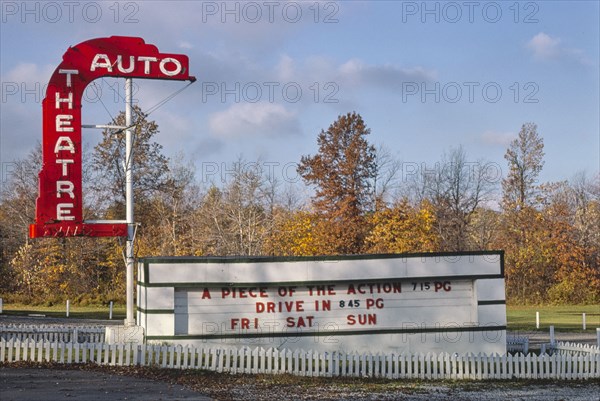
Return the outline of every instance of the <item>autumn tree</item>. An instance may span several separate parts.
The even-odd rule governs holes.
[[[539,192],[538,178],[544,163],[543,140],[537,132],[537,126],[532,123],[526,123],[522,127],[516,139],[511,142],[505,154],[505,158],[508,162],[508,173],[502,182],[502,208],[503,212],[502,225],[502,244],[506,252],[506,267],[507,293],[511,298],[524,300],[531,295],[531,281],[551,274],[544,270],[547,266],[540,255],[540,247],[535,244],[541,238],[535,234],[543,220],[539,210],[535,208],[537,199],[535,195]]]
[[[472,217],[478,207],[490,197],[493,189],[493,183],[487,175],[485,162],[481,160],[469,162],[466,153],[462,147],[458,147],[443,155],[441,162],[433,172],[424,176],[426,193],[435,210],[436,216],[436,225],[441,242],[440,246],[443,251],[463,251],[473,248],[469,240],[469,229]]]
[[[600,272],[600,173],[591,179],[588,178],[584,172],[579,172],[571,181],[569,186],[571,190],[573,208],[574,212],[573,224],[576,230],[577,241],[585,249],[584,263],[589,266]]]
[[[0,241],[1,245],[0,276],[0,285],[7,290],[14,290],[18,287],[15,283],[26,279],[22,276],[32,274],[27,269],[28,264],[24,264],[21,268],[16,268],[11,261],[20,254],[27,259],[26,251],[30,249],[28,231],[29,224],[33,223],[35,216],[35,202],[37,194],[37,175],[41,161],[41,145],[37,144],[35,148],[25,157],[6,164],[7,176],[2,180],[0,194]]]
[[[41,145],[37,144],[35,148],[23,159],[16,160],[9,164],[7,169],[9,173],[2,185],[2,189],[0,193],[0,199],[2,202],[2,219],[0,223],[3,233],[3,242],[5,246],[12,250],[18,248],[18,243],[23,241],[28,242],[28,228],[35,218],[35,204],[38,191],[38,172],[40,168],[42,158]]]
[[[477,208],[472,215],[469,227],[469,241],[474,249],[483,250],[493,250],[498,248],[498,242],[501,218],[502,216],[500,212],[491,208],[482,206]]]
[[[372,208],[375,212],[387,206],[391,199],[394,195],[394,191],[398,189],[398,176],[402,167],[401,163],[391,152],[391,151],[382,145],[376,148],[374,155],[375,173],[372,184],[372,193],[373,197],[372,204]]]
[[[319,243],[318,223],[318,216],[314,213],[304,210],[287,210],[283,208],[277,208],[274,215],[273,228],[271,235],[269,235],[265,244],[265,254],[272,256],[314,256],[322,253],[322,248]]]
[[[143,217],[139,214],[144,212],[145,200],[150,199],[168,185],[169,160],[162,152],[162,145],[154,141],[154,137],[159,133],[158,126],[154,121],[149,121],[138,105],[133,107],[133,184],[136,221]],[[93,149],[91,169],[92,181],[91,189],[95,196],[94,203],[110,214],[106,218],[116,219],[123,218],[125,201],[125,134],[123,130],[117,131],[105,130],[102,134],[102,141]],[[125,127],[125,113],[121,112],[110,124]]]
[[[600,231],[598,218],[593,211],[597,206],[593,200],[593,187],[588,187],[591,192],[586,195],[586,182],[585,177],[579,176],[572,182],[561,182],[542,185],[540,191],[543,208],[541,212],[544,224],[544,233],[536,233],[536,237],[541,238],[548,257],[546,264],[552,267],[553,271],[552,280],[544,284],[549,288],[547,292],[549,302],[556,303],[600,303],[600,271],[598,267],[598,242],[588,242],[587,236],[597,236]],[[583,212],[586,216],[586,220],[592,226],[581,226],[580,216]]]
[[[504,239],[507,252],[507,294],[511,300],[526,303],[597,303],[600,299],[600,273],[586,262],[587,249],[578,239],[577,227],[574,223],[577,214],[572,189],[567,182],[541,183],[537,189],[537,208],[525,207],[521,212],[528,225],[524,230],[524,242],[518,242],[513,238]]]
[[[87,294],[91,296],[102,294],[123,294],[124,273],[121,247],[114,238],[48,238],[31,241],[27,237],[28,225],[33,222],[41,151],[38,146],[26,159],[15,162],[15,169],[10,181],[3,189],[2,210],[0,225],[2,234],[11,238],[10,244],[3,241],[3,254],[6,244],[11,249],[4,258],[3,273],[14,278],[14,292],[39,300],[51,297],[72,297],[78,294]],[[106,132],[92,155],[83,157],[84,189],[84,214],[85,218],[120,219],[124,213],[124,132]],[[167,190],[174,194],[171,200],[161,199],[174,207],[173,198],[183,198],[174,187],[177,182],[169,173],[168,159],[161,154],[161,146],[151,140],[159,130],[155,123],[146,120],[140,109],[136,107],[135,144],[134,160],[137,219],[142,222],[152,221],[147,217],[156,217],[157,195]],[[124,126],[124,112],[111,123]],[[161,226],[163,222],[159,218],[151,223]]]
[[[364,215],[372,205],[372,193],[371,182],[376,175],[375,152],[374,146],[369,144],[366,137],[370,132],[360,115],[354,112],[340,116],[326,131],[322,130],[317,139],[319,149],[316,155],[302,157],[298,167],[298,172],[307,184],[315,188],[315,194],[312,201],[313,207],[323,221],[324,252],[348,254],[361,252],[366,231],[364,221]]]
[[[425,200],[416,207],[411,205],[408,199],[404,198],[391,207],[378,210],[370,216],[372,229],[366,239],[367,253],[401,253],[432,252],[438,250],[439,240],[435,227],[435,210],[429,201]]]
[[[267,223],[268,197],[264,191],[264,182],[260,171],[239,160],[234,166],[234,173],[233,178],[224,192],[223,212],[225,220],[230,228],[230,254],[239,255],[256,255],[260,253],[264,236],[264,229]]]
[[[195,247],[194,231],[192,215],[200,207],[202,195],[200,189],[195,180],[195,169],[191,163],[186,163],[181,155],[174,159],[170,160],[165,182],[158,192],[148,201],[147,213],[143,216],[146,220],[143,225],[144,236],[140,236],[139,253],[143,255],[168,255],[179,256],[192,255]]]
[[[41,163],[41,147],[39,143],[25,158],[13,161],[10,175],[2,187],[1,201],[0,228],[2,235],[3,260],[0,268],[2,291],[10,290],[10,294],[20,294],[30,298],[39,298],[50,295],[54,296],[66,293],[73,275],[77,273],[75,265],[64,251],[67,244],[64,240],[50,239],[31,240],[28,238],[29,224],[33,223],[35,218],[35,202],[38,191],[38,173]]]
[[[507,176],[502,182],[503,192],[503,205],[505,209],[516,209],[533,205],[537,188],[538,177],[543,167],[544,147],[543,140],[537,132],[537,125],[533,123],[525,123],[522,127],[516,139],[511,142],[506,152],[504,157],[508,162],[509,169]]]
[[[113,239],[65,238],[45,238],[32,240],[28,238],[28,226],[35,220],[35,202],[38,192],[38,173],[41,162],[41,148],[38,144],[24,159],[15,160],[12,164],[12,173],[2,188],[0,223],[3,253],[0,283],[0,294],[20,297],[20,301],[39,301],[52,302],[65,297],[71,297],[83,294],[92,297],[98,296],[107,289],[103,284],[113,279],[108,273],[106,261],[110,259],[111,249],[115,242]],[[86,197],[84,204],[84,214],[88,216],[95,205]],[[88,171],[89,157],[84,157],[84,172]]]
[[[269,233],[271,224],[273,205],[273,187],[260,167],[260,162],[248,162],[241,158],[232,165],[220,186],[212,185],[204,196],[198,208],[193,216],[193,229],[195,234],[197,246],[195,252],[202,255],[258,255],[262,253],[264,242]]]

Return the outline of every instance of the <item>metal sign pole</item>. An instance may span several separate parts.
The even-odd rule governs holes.
[[[135,326],[134,307],[134,232],[135,228],[134,217],[134,209],[133,205],[134,201],[133,190],[133,134],[131,128],[128,128],[126,132],[125,166],[126,204],[127,241],[126,242],[126,315],[125,326]],[[132,78],[126,78],[125,85],[125,126],[131,127],[132,123]]]

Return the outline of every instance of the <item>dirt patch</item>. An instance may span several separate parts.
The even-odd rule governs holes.
[[[502,400],[553,401],[565,400],[584,401],[597,401],[600,388],[600,380],[580,382],[532,381],[446,381],[440,382],[369,379],[331,378],[313,378],[284,375],[234,375],[194,370],[183,370],[131,367],[112,367],[92,365],[72,365],[16,363],[0,365],[0,399],[19,401],[31,400],[50,401],[67,399],[80,400],[226,400],[351,400],[480,401]]]
[[[167,401],[176,400],[196,400],[207,401],[212,399],[180,385],[150,379],[119,375],[107,372],[92,370],[80,370],[49,367],[9,367],[5,366],[0,368],[0,400],[5,401],[25,401],[32,400],[46,401],[69,400],[89,401],[96,400],[163,400]]]

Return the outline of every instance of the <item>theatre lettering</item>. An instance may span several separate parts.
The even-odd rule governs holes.
[[[87,85],[97,78],[106,77],[141,78],[179,80],[195,80],[189,73],[189,61],[186,55],[160,53],[155,46],[147,44],[141,38],[113,36],[108,38],[93,39],[69,48],[63,56],[63,60],[51,76],[43,103],[43,125],[42,168],[39,174],[39,194],[36,204],[36,222],[30,226],[30,234],[31,238],[51,236],[127,236],[127,225],[118,221],[83,221],[82,170],[81,147],[82,140],[81,123],[81,99]]]

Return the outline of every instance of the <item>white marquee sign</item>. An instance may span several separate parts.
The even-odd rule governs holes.
[[[480,253],[406,255],[371,255],[313,258],[150,258],[140,261],[138,289],[138,321],[145,329],[148,340],[182,343],[212,343],[238,345],[256,345],[352,351],[463,352],[505,352],[506,319],[502,252],[484,252]]]

